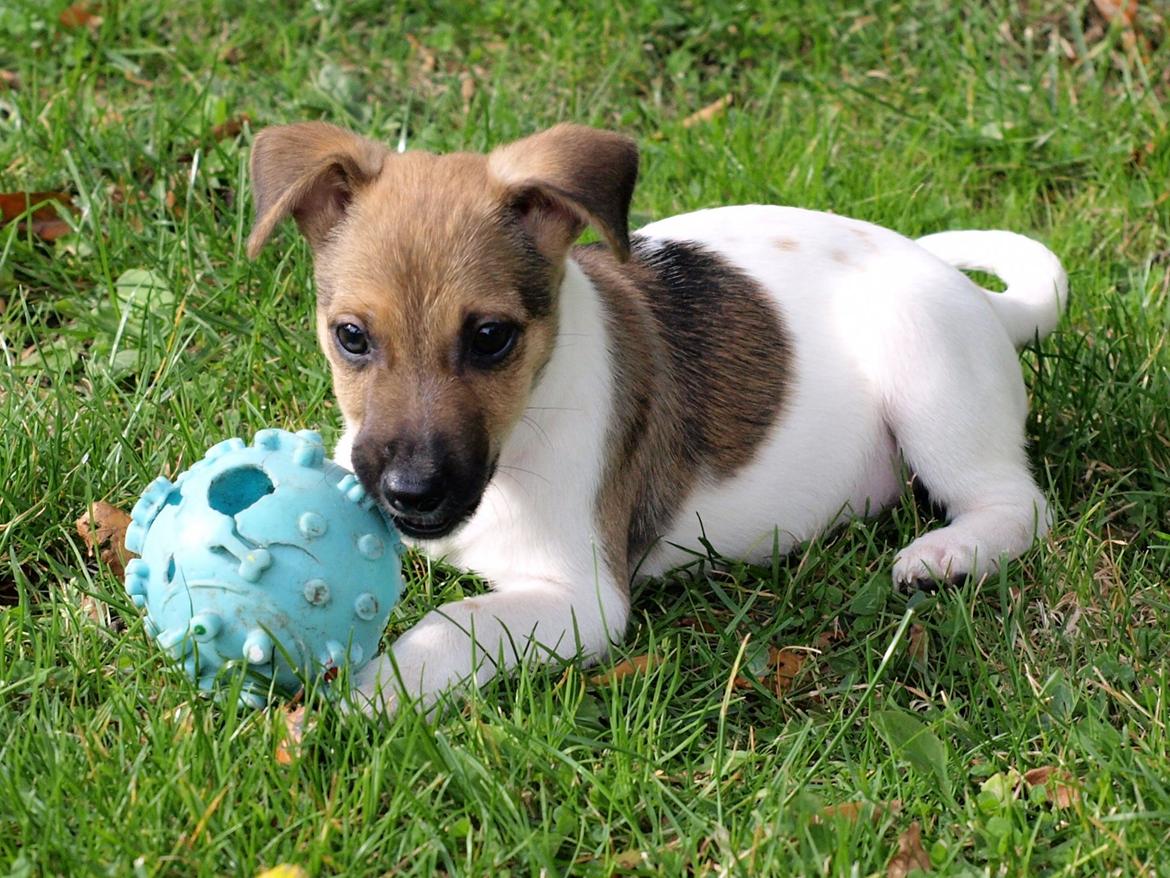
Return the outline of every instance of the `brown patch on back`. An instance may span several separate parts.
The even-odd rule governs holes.
[[[844,266],[852,266],[852,261],[849,255],[846,251],[839,248],[832,248],[829,254],[832,260]]]
[[[781,251],[790,252],[798,250],[800,246],[799,242],[790,238],[777,238],[773,240],[773,245]]]
[[[877,245],[875,244],[869,231],[863,227],[849,226],[848,231],[859,239],[861,247],[867,252],[872,253],[877,251]]]
[[[682,502],[699,480],[727,478],[751,461],[783,407],[792,354],[790,337],[769,297],[754,280],[699,245],[676,242],[656,245],[636,241],[628,266],[619,266],[602,248],[578,247],[573,254],[599,289],[607,311],[613,354],[616,408],[610,429],[609,454],[596,509],[612,570],[620,583],[671,524]]]

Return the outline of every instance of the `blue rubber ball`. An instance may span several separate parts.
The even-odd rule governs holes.
[[[353,474],[326,458],[319,433],[265,429],[256,434],[250,447],[237,437],[218,444],[173,483],[163,476],[152,482],[135,506],[126,536],[126,548],[140,556],[127,565],[125,586],[133,602],[146,611],[145,628],[162,649],[178,660],[203,689],[213,690],[224,677],[222,669],[243,666],[248,670],[241,700],[262,707],[271,691],[291,696],[307,681],[324,677],[326,684],[343,665],[356,671],[374,656],[390,612],[401,593],[401,540]]]

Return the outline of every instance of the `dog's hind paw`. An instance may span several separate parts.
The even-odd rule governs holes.
[[[898,553],[893,566],[892,575],[896,588],[908,591],[922,590],[933,591],[941,584],[960,585],[971,577],[981,577],[997,568],[997,559],[990,559],[986,547],[957,540],[945,528],[925,534]]]

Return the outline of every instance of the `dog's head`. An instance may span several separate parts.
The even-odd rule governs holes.
[[[314,252],[318,338],[332,368],[335,393],[348,427],[355,435],[352,458],[357,475],[407,535],[424,539],[444,536],[473,513],[494,471],[500,450],[522,413],[556,340],[559,289],[568,249],[588,223],[596,228],[621,260],[629,256],[627,213],[637,174],[637,147],[623,136],[577,125],[561,125],[483,155],[462,153],[439,156],[418,152],[398,154],[349,132],[318,122],[268,128],[257,135],[250,162],[256,215],[247,250],[254,257],[283,218],[291,214]]]

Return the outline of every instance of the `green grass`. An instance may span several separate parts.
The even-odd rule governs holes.
[[[1145,3],[1135,46],[1120,29],[1101,28],[1090,3],[835,2],[566,4],[529,0],[480,4],[199,0],[161,4],[108,0],[96,29],[59,27],[60,2],[10,0],[0,8],[0,67],[20,74],[20,89],[0,92],[0,191],[68,189],[79,207],[74,232],[48,245],[9,225],[0,229],[0,601],[0,870],[22,875],[247,875],[283,861],[322,875],[884,874],[901,832],[915,820],[941,874],[1146,874],[1170,872],[1169,632],[1170,234],[1167,20]],[[313,341],[310,254],[288,228],[254,265],[241,256],[251,212],[244,173],[250,131],[216,142],[213,127],[243,112],[259,125],[319,117],[426,150],[482,149],[565,118],[620,128],[639,137],[645,156],[634,221],[721,203],[764,201],[835,210],[916,234],[947,228],[1004,227],[1038,235],[1066,260],[1074,295],[1062,328],[1021,360],[1033,395],[1029,427],[1036,470],[1058,513],[1051,539],[991,580],[931,596],[891,594],[888,572],[897,549],[935,522],[914,500],[761,567],[701,562],[668,580],[637,584],[626,654],[660,657],[653,670],[601,686],[580,666],[528,670],[492,683],[430,724],[409,713],[383,725],[322,710],[292,765],[274,759],[284,719],[206,702],[160,658],[110,571],[87,556],[72,523],[95,498],[127,508],[154,475],[180,471],[216,440],[269,425],[337,431],[327,372]],[[387,637],[391,638],[433,606],[481,587],[463,575],[419,564]],[[730,683],[766,665],[766,647],[817,645],[787,693]],[[1062,809],[1009,773],[1054,765],[1077,797]],[[713,121],[684,129],[683,118],[727,93],[736,103]],[[98,626],[78,607],[84,593],[108,602],[115,626]],[[164,287],[146,300],[130,269],[148,270]],[[866,802],[863,819],[832,817],[827,805]]]

